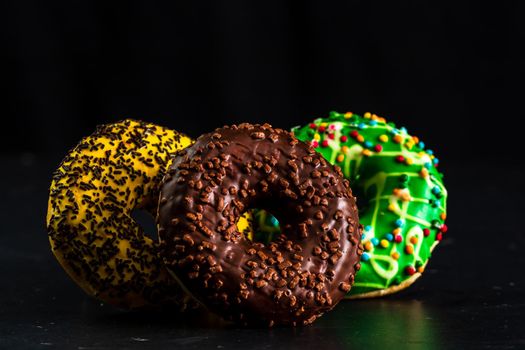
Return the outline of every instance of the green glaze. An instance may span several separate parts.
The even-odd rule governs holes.
[[[408,134],[404,128],[396,128],[393,123],[387,123],[384,119],[368,113],[363,117],[350,113],[331,112],[329,117],[317,119],[308,125],[291,129],[298,139],[312,144],[327,160],[341,168],[345,177],[349,179],[354,193],[357,197],[361,223],[364,227],[362,242],[364,249],[361,267],[349,296],[356,296],[371,292],[383,291],[396,286],[408,280],[407,285],[415,280],[423,271],[435,247],[446,230],[445,226],[447,192],[442,182],[443,175],[437,171],[438,160],[418,139]],[[276,220],[268,214],[257,213],[258,221],[263,223],[263,227],[255,223],[256,239],[275,231]]]

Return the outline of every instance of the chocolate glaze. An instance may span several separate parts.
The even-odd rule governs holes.
[[[198,138],[195,144],[180,152],[168,171],[161,188],[158,222],[162,251],[166,265],[195,297],[212,310],[229,319],[251,324],[263,322],[271,326],[276,324],[307,325],[336,305],[349,290],[359,267],[360,248],[359,241],[361,233],[355,199],[339,168],[331,165],[308,145],[298,140],[289,132],[264,125],[241,124],[221,128]],[[240,215],[249,208],[260,208],[272,212],[281,223],[282,233],[277,240],[266,245],[252,242],[237,230],[236,223]]]

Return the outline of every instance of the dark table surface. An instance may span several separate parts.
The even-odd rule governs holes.
[[[525,257],[524,212],[525,188],[522,184],[525,173],[519,164],[499,164],[492,174],[475,170],[489,165],[480,163],[444,164],[445,180],[450,193],[448,231],[443,241],[437,248],[424,276],[408,290],[382,299],[343,302],[311,326],[298,328],[246,329],[222,323],[210,315],[201,314],[184,316],[171,312],[129,312],[102,305],[86,296],[64,273],[50,252],[44,225],[48,189],[51,173],[60,160],[59,156],[23,154],[0,156],[1,171],[0,204],[0,275],[5,276],[0,283],[0,349],[26,348],[31,349],[63,348],[80,349],[159,348],[221,349],[242,348],[417,348],[432,349],[455,348],[525,348]]]

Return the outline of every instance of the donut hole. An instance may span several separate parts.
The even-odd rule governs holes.
[[[146,211],[141,209],[134,209],[131,213],[131,217],[136,221],[138,225],[142,228],[144,236],[148,237],[155,241],[158,241],[157,230],[154,217]]]
[[[266,210],[255,208],[243,213],[237,223],[238,228],[246,237],[252,241],[267,244],[275,240],[280,232],[279,222],[275,216]]]

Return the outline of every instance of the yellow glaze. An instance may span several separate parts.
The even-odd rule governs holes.
[[[169,275],[161,263],[156,242],[144,235],[142,229],[131,216],[132,209],[143,208],[155,215],[158,198],[158,187],[170,160],[178,150],[185,148],[193,142],[183,134],[153,124],[130,120],[121,122],[98,127],[95,133],[83,139],[66,157],[55,172],[52,180],[46,221],[51,248],[58,261],[74,281],[89,294],[104,302],[126,308],[173,304],[184,306],[186,297],[176,282]]]

